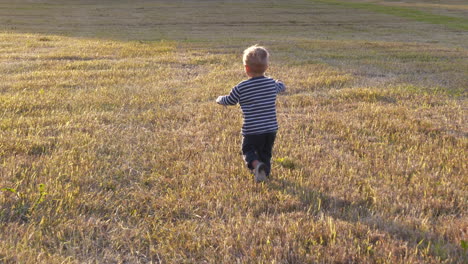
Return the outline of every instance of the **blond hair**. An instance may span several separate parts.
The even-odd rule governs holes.
[[[250,70],[255,73],[263,73],[266,71],[268,64],[269,54],[265,47],[254,45],[244,50],[243,57],[243,64],[249,66]]]

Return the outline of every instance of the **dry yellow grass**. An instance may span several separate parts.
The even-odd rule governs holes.
[[[467,261],[468,221],[467,134],[468,35],[466,31],[407,20],[396,22],[394,17],[363,10],[350,10],[321,2],[296,0],[288,2],[259,0],[234,3],[227,1],[140,1],[130,4],[123,1],[10,3],[1,0],[0,72],[0,263],[463,263]],[[271,50],[272,62],[269,74],[284,81],[290,90],[277,101],[280,129],[274,152],[273,179],[265,184],[255,184],[243,165],[239,151],[241,118],[238,107],[224,108],[215,104],[213,100],[244,78],[240,56],[246,45],[261,43]]]

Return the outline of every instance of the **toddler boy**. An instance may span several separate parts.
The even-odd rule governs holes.
[[[229,95],[217,97],[216,103],[223,105],[233,105],[240,104],[243,116],[242,136],[243,134],[242,151],[244,160],[248,168],[253,170],[256,182],[260,182],[265,181],[270,174],[271,168],[271,164],[272,150],[278,128],[276,113],[276,98],[278,93],[285,91],[286,87],[282,82],[265,76],[268,66],[269,52],[263,47],[255,45],[246,49],[243,54],[243,61],[246,73],[249,79],[241,82],[232,89]]]

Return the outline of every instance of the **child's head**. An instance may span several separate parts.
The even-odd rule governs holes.
[[[257,45],[253,45],[245,50],[243,54],[243,61],[246,71],[247,75],[263,75],[266,70],[267,70],[268,66],[269,53],[265,48]]]

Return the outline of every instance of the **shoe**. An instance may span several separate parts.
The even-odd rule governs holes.
[[[256,167],[254,171],[255,179],[256,182],[262,182],[267,180],[266,173],[266,165],[264,163],[260,162],[259,163]]]

